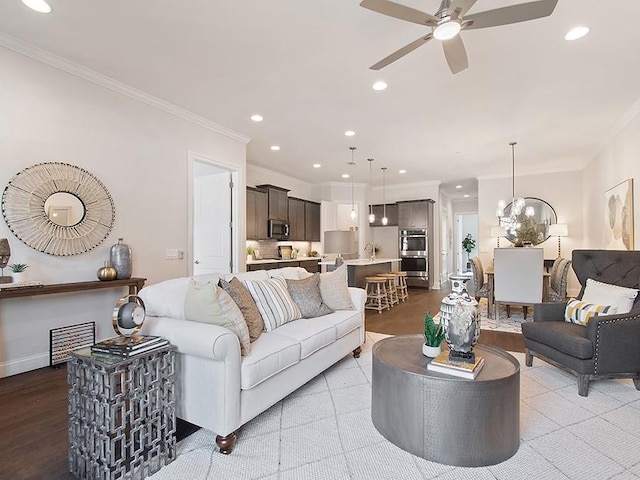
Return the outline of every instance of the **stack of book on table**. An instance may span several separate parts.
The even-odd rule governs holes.
[[[453,361],[449,359],[449,351],[443,351],[439,356],[435,358],[426,366],[429,371],[437,372],[469,379],[475,379],[482,368],[484,364],[484,357],[476,355],[473,363],[466,363],[458,361]]]
[[[139,354],[168,345],[168,341],[161,337],[155,336],[135,335],[133,336],[123,336],[111,338],[95,344],[91,348],[91,352],[116,355],[126,357],[133,356]]]

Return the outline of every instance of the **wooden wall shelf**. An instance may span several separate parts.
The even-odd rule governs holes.
[[[145,284],[147,278],[139,278],[136,277],[127,279],[106,281],[91,281],[41,285],[37,286],[28,286],[11,288],[7,286],[0,290],[0,299],[51,294],[80,292],[85,291],[121,287],[128,287],[131,295],[136,294]]]

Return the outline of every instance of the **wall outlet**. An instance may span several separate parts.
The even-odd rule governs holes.
[[[165,252],[165,259],[170,260],[174,260],[183,259],[184,257],[183,251],[178,249],[166,249]]]

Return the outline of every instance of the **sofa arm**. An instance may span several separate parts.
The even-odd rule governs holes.
[[[364,312],[364,306],[366,299],[366,292],[364,289],[355,287],[348,287],[352,303],[357,311]]]
[[[640,372],[640,331],[640,312],[596,317],[591,319],[587,325],[587,336],[594,344],[595,373],[600,374],[625,372],[629,373]]]
[[[534,316],[533,321],[537,322],[554,321],[564,321],[566,307],[567,303],[566,302],[562,303],[540,303],[534,305]]]
[[[143,334],[160,336],[166,338],[172,345],[176,346],[179,353],[201,357],[207,359],[227,362],[231,360],[240,364],[240,348],[238,339],[229,329],[216,325],[164,317],[149,317],[144,321],[142,332]]]

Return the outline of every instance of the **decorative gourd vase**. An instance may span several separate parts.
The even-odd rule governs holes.
[[[431,358],[436,358],[441,352],[441,346],[434,347],[423,344],[422,350],[423,354],[424,355]]]
[[[118,243],[112,246],[110,250],[110,260],[112,267],[116,270],[117,274],[116,279],[127,279],[131,278],[132,272],[132,257],[131,248],[122,242],[123,238],[119,238]]]
[[[116,269],[109,265],[109,261],[105,261],[104,266],[98,269],[97,274],[97,278],[101,281],[109,281],[117,279],[117,273]]]

